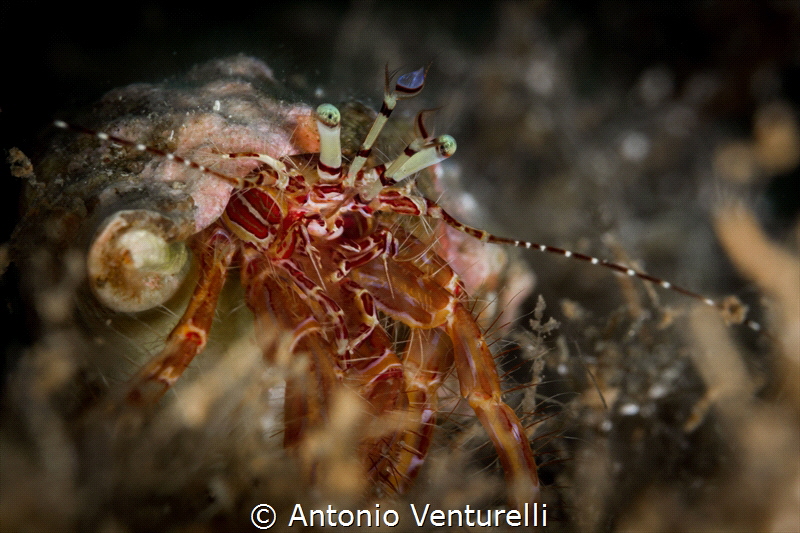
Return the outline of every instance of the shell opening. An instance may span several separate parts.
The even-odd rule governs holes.
[[[178,291],[188,272],[190,254],[185,243],[173,240],[174,224],[170,218],[153,211],[140,209],[120,211],[105,219],[91,244],[87,259],[87,266],[90,288],[101,304],[113,310],[123,312],[135,312],[144,311],[165,303]]]

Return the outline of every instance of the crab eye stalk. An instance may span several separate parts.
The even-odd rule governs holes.
[[[362,169],[368,158],[376,141],[399,99],[405,99],[413,97],[420,93],[424,85],[426,71],[424,67],[412,72],[401,75],[397,81],[394,90],[390,90],[390,84],[391,76],[387,67],[385,78],[385,92],[382,106],[379,113],[350,166],[344,183],[346,187],[352,187],[358,174]]]
[[[397,182],[428,167],[435,165],[448,158],[455,153],[457,146],[455,139],[449,135],[442,135],[420,149],[410,157],[406,159],[398,166],[392,165],[387,171],[387,177]]]
[[[100,303],[113,310],[121,312],[138,312],[153,308],[166,302],[177,292],[188,272],[190,255],[185,244],[171,239],[170,230],[174,225],[170,219],[159,213],[143,209],[119,211],[105,219],[91,244],[87,258],[87,272],[91,289]]]
[[[316,110],[317,126],[320,137],[320,152],[318,166],[318,174],[321,180],[327,182],[334,182],[339,180],[341,175],[341,143],[340,139],[341,123],[341,115],[338,109],[330,104],[321,104]]]

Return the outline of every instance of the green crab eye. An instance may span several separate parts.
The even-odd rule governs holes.
[[[322,104],[316,108],[316,114],[319,121],[325,126],[329,128],[334,128],[339,126],[341,121],[341,115],[338,109],[331,104]]]
[[[440,157],[447,158],[451,156],[455,153],[457,146],[455,139],[449,135],[443,135],[439,137],[433,142],[437,145],[437,151]]]

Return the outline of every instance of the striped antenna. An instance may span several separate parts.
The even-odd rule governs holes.
[[[431,200],[424,199],[426,209],[419,214],[442,220],[446,224],[483,242],[513,246],[576,259],[609,269],[628,276],[633,277],[694,299],[718,310],[728,323],[743,324],[754,331],[762,331],[761,323],[745,318],[748,309],[738,298],[732,297],[716,300],[628,266],[580,253],[548,245],[496,236],[488,232],[468,226],[460,222]],[[386,170],[388,181],[396,181],[443,160],[455,151],[455,140],[447,134],[431,140],[422,120],[423,112],[416,117],[417,137]],[[93,136],[105,142],[112,142],[131,147],[142,152],[147,152],[211,175],[241,189],[249,184],[246,180],[226,175],[175,154],[106,133],[56,120],[54,126]],[[362,167],[373,144],[390,114],[398,98],[407,98],[419,93],[424,83],[424,68],[414,72],[401,76],[393,92],[387,91],[383,106],[359,152],[363,156]],[[318,170],[321,179],[335,181],[341,177],[341,158],[333,154],[339,141],[339,126],[336,113],[322,105],[317,111],[318,124],[321,132],[330,129],[330,135],[322,134],[320,164]],[[223,154],[223,157],[250,157],[266,162],[276,169],[286,169],[282,162],[261,154],[242,153],[238,154]],[[275,186],[280,189],[286,186],[280,180]],[[387,69],[386,82],[388,88],[390,77]],[[354,174],[352,164],[347,179]],[[360,160],[358,155],[353,164]]]

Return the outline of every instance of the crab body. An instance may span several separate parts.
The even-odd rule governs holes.
[[[131,377],[121,394],[112,394],[110,411],[151,406],[180,378],[193,359],[205,349],[220,295],[234,267],[238,268],[246,305],[255,316],[256,328],[278,325],[292,340],[286,347],[262,347],[266,360],[303,369],[285,374],[284,445],[295,453],[308,476],[320,484],[323,458],[308,452],[309,435],[334,423],[333,406],[344,392],[357,398],[354,409],[366,417],[362,429],[350,437],[365,479],[383,492],[403,492],[412,485],[431,447],[440,386],[451,373],[456,373],[460,395],[469,403],[494,444],[506,474],[509,499],[515,506],[538,499],[538,478],[527,432],[514,410],[505,403],[493,356],[471,309],[470,291],[450,264],[460,240],[491,240],[492,236],[459,223],[434,202],[415,192],[414,176],[452,154],[456,145],[450,136],[433,137],[424,126],[424,112],[417,115],[414,140],[392,162],[376,164],[370,154],[397,101],[419,93],[426,78],[422,69],[399,77],[393,89],[387,72],[383,106],[357,151],[342,150],[340,115],[334,106],[322,105],[316,110],[263,100],[248,82],[209,83],[202,90],[227,97],[214,102],[211,112],[196,112],[187,120],[175,109],[175,125],[164,118],[155,130],[159,142],[135,132],[140,122],[126,119],[102,133],[85,130],[129,153],[151,155],[143,164],[128,156],[119,159],[126,170],[133,164],[137,182],[110,183],[98,176],[90,187],[86,178],[59,185],[61,195],[71,194],[69,188],[88,187],[92,211],[78,214],[91,229],[86,271],[94,298],[107,308],[138,313],[171,300],[185,274],[188,257],[193,255],[197,279],[185,309],[160,350]],[[163,101],[182,101],[188,109],[197,105],[191,94],[168,90]],[[255,112],[274,115],[272,122],[251,119]],[[216,112],[220,106],[231,112],[222,122]],[[233,64],[248,63],[247,58],[235,58]]]
[[[325,137],[326,108],[317,110],[321,140],[320,155],[277,158],[252,152],[226,154],[226,158],[255,160],[261,164],[243,178],[218,221],[194,237],[191,245],[200,261],[200,279],[184,315],[171,334],[163,351],[146,365],[131,382],[126,397],[132,403],[152,403],[178,379],[193,357],[203,349],[212,322],[215,303],[231,265],[239,264],[247,304],[259,321],[279,321],[292,335],[291,353],[308,356],[310,379],[288,378],[285,414],[285,446],[299,446],[308,429],[324,425],[331,396],[341,384],[352,388],[364,402],[363,408],[378,418],[388,413],[402,413],[405,422],[397,428],[368,433],[359,443],[369,477],[393,491],[403,491],[412,483],[429,449],[435,417],[437,390],[445,376],[456,367],[461,391],[491,436],[507,472],[513,502],[533,501],[539,492],[536,468],[525,430],[515,412],[504,403],[495,364],[482,333],[469,309],[465,288],[451,267],[426,243],[393,220],[398,216],[445,218],[439,205],[412,193],[411,182],[399,185],[403,178],[450,155],[455,145],[449,137],[431,138],[418,116],[418,138],[390,165],[366,166],[372,141],[369,136],[351,165],[342,164],[337,134]],[[404,343],[397,343],[382,325],[381,315],[409,329]],[[421,89],[422,77],[414,88],[402,85],[403,76],[394,91]],[[387,101],[394,97],[387,73]],[[374,124],[382,127],[380,114]]]

